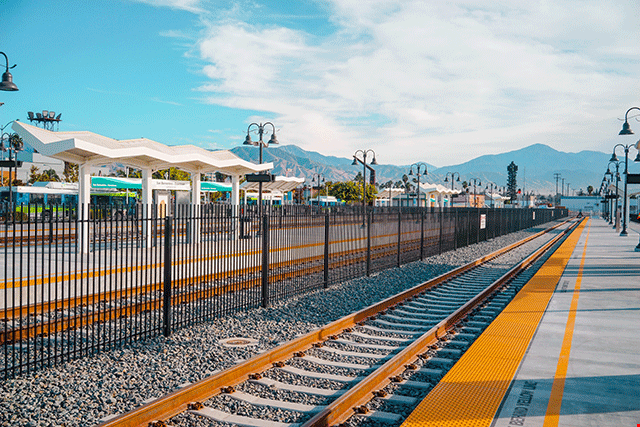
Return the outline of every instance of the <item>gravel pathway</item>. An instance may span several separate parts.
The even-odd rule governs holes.
[[[127,411],[189,383],[197,381],[216,371],[230,367],[236,363],[362,308],[537,232],[539,227],[497,238],[385,271],[369,278],[356,279],[291,299],[266,309],[257,309],[241,312],[175,333],[169,338],[159,337],[84,359],[74,361],[0,384],[0,426],[92,426],[111,415]],[[248,337],[257,340],[257,344],[241,348],[230,348],[222,345],[219,340],[231,337]]]

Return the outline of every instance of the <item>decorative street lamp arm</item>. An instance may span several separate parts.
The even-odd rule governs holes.
[[[12,65],[14,66],[9,67],[8,57],[7,56],[4,52],[0,52],[5,58],[6,64],[6,71],[7,71],[16,67],[18,65],[16,64]]]

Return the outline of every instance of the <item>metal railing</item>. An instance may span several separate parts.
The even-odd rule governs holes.
[[[3,378],[12,377],[151,337],[158,336],[240,310],[269,305],[299,294],[377,272],[566,216],[567,210],[538,209],[412,208],[377,208],[363,213],[362,209],[345,207],[327,209],[304,206],[288,206],[265,208],[260,218],[253,206],[237,209],[226,205],[207,205],[199,207],[179,206],[168,216],[156,206],[141,207],[124,215],[114,215],[110,207],[90,206],[87,213],[63,206],[49,207],[23,206],[20,211],[30,214],[5,216],[0,223],[1,281],[0,314],[0,370]]]

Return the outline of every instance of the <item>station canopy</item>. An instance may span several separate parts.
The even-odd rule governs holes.
[[[217,171],[226,175],[237,176],[269,170],[273,168],[273,163],[255,164],[244,160],[227,150],[211,151],[192,145],[169,146],[144,138],[124,140],[117,140],[87,131],[69,132],[55,132],[17,121],[11,127],[27,144],[43,155],[65,161],[82,165],[98,166],[117,162],[143,169],[159,170],[174,167],[194,173],[201,173]]]
[[[296,188],[306,180],[304,178],[280,176],[276,176],[274,182],[262,182],[262,190],[272,192],[281,192],[283,193],[291,191]],[[257,192],[259,189],[259,182],[244,182],[241,186],[242,189],[249,192]]]

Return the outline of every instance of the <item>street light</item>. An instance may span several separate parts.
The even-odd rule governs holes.
[[[611,193],[610,186],[610,181],[606,171],[601,186],[601,194],[604,193],[605,206],[605,210],[609,225],[612,225],[613,207],[612,202],[613,198],[609,197]],[[607,172],[609,172],[608,168]]]
[[[454,189],[454,179],[457,174],[457,182],[460,182],[460,174],[457,172],[447,172],[446,176],[445,177],[444,182],[448,182],[448,177],[451,176],[451,186],[452,192]]]
[[[494,208],[494,194],[493,192],[494,188],[494,184],[496,189],[500,188],[495,184],[492,182],[488,182],[485,187],[485,195],[487,189],[491,188],[490,192],[491,202],[491,208]]]
[[[9,68],[9,63],[7,55],[3,52],[0,52],[5,58],[6,64],[6,69],[2,76],[2,80],[0,83],[0,90],[7,91],[19,91],[18,87],[13,83],[13,79],[9,69],[12,69],[16,67],[16,64],[10,67]]]
[[[0,136],[0,151],[4,152],[9,151],[9,157],[8,161],[9,167],[9,209],[13,214],[12,185],[12,167],[17,167],[22,163],[17,161],[17,153],[23,150],[23,142],[19,135],[15,133],[11,134],[3,132]],[[8,147],[4,144],[5,139],[9,142]]]
[[[267,146],[273,144],[278,144],[276,137],[276,129],[274,124],[270,122],[256,124],[258,123],[251,123],[248,127],[247,131],[247,135],[243,144],[246,145],[259,146],[259,163],[262,164],[263,162],[263,146]],[[272,127],[272,134],[270,139],[267,143],[263,142],[263,135],[265,131],[264,126],[269,125]],[[258,210],[260,218],[262,215],[262,183],[260,180],[259,185],[259,198],[258,202],[259,206]],[[252,126],[256,126],[259,136],[259,141],[255,142],[251,140],[250,133]]]
[[[630,144],[626,145],[620,143],[613,146],[613,153],[610,161],[618,161],[617,157],[615,152],[617,147],[623,147],[625,154],[625,168],[624,173],[625,177],[624,188],[623,211],[623,228],[620,234],[622,236],[627,236],[628,234],[626,226],[627,222],[627,195],[628,173],[628,157],[629,149],[632,145],[637,147],[638,143],[634,144]],[[628,123],[625,118],[626,132],[623,124],[623,129],[620,134],[625,131],[624,135],[629,135],[633,133],[629,127]],[[640,162],[640,150],[634,160],[634,162]]]
[[[474,190],[474,204],[477,209],[478,207],[478,203],[476,193],[476,185],[481,185],[481,181],[477,178],[473,178],[469,179],[469,183],[471,183],[473,180]]]
[[[417,190],[417,197],[418,207],[420,207],[420,179],[421,175],[428,175],[427,169],[427,165],[422,162],[411,164],[410,169],[409,176],[414,176],[414,165],[416,169],[416,174],[418,183]],[[425,208],[426,206],[426,194],[425,196]]]
[[[325,183],[325,179],[324,175],[314,173],[313,175],[312,173],[312,186],[314,181],[315,182],[317,183],[318,190],[320,190],[321,184],[324,185]],[[325,186],[325,196],[328,196],[327,190]],[[318,205],[320,205],[319,200],[318,201]]]
[[[616,221],[612,228],[616,228],[617,223],[618,203],[618,183],[620,180],[619,167],[620,161],[614,160],[616,161],[609,161],[605,175],[609,176],[609,179],[613,179],[613,174],[609,168],[612,163],[616,165],[616,172],[615,177],[616,181],[615,198],[615,204],[613,212]]]
[[[362,198],[363,208],[363,227],[365,226],[366,214],[366,182],[367,156],[369,153],[372,154],[373,158],[370,164],[373,165],[378,165],[375,152],[371,149],[367,149],[363,150],[357,150],[353,155],[354,159],[352,165],[357,166],[360,162],[363,166],[363,194]],[[358,154],[362,154],[362,160],[358,158]]]

